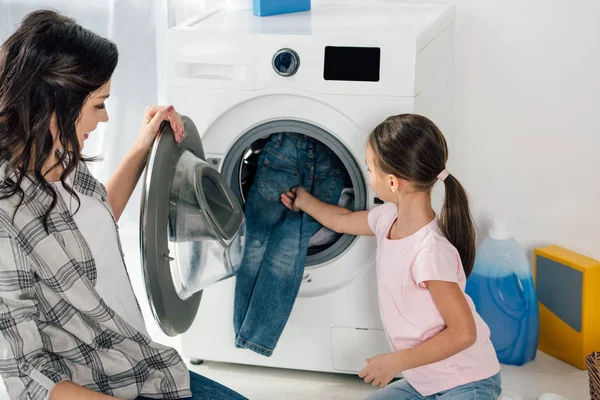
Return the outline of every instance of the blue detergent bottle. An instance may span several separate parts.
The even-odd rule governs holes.
[[[539,325],[538,303],[531,269],[525,253],[517,241],[513,238],[506,221],[494,220],[493,227],[478,248],[473,270],[467,281],[466,292],[473,300],[477,311],[490,328],[492,342],[499,360],[502,364],[521,365],[534,359],[538,343]]]

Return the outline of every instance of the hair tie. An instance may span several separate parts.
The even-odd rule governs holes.
[[[437,176],[437,179],[443,182],[445,181],[445,180],[449,175],[450,174],[447,168],[446,168],[440,172]]]

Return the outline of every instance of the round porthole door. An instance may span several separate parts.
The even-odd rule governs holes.
[[[165,333],[172,336],[185,332],[193,322],[201,300],[202,290],[212,284],[235,275],[243,259],[246,232],[244,213],[237,199],[219,172],[206,162],[200,136],[193,122],[188,117],[183,117],[187,138],[180,143],[175,142],[170,126],[166,123],[154,144],[145,170],[141,203],[140,228],[141,259],[147,295],[155,319]]]

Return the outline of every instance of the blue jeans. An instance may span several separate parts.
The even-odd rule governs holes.
[[[247,398],[228,388],[218,383],[200,375],[194,372],[190,371],[190,389],[192,393],[192,397],[185,399],[194,400],[247,400]],[[139,397],[135,400],[153,400],[145,397]]]
[[[500,373],[486,379],[459,386],[449,390],[425,397],[421,395],[404,379],[399,380],[379,390],[367,398],[367,400],[464,400],[494,400],[498,399],[501,393],[501,376]]]
[[[236,347],[247,348],[265,356],[271,355],[287,322],[299,290],[304,269],[309,240],[322,226],[309,215],[288,210],[280,201],[280,195],[296,186],[302,186],[322,201],[329,203],[337,203],[344,185],[344,168],[336,155],[326,146],[311,138],[300,134],[279,133],[272,136],[260,155],[255,179],[249,191],[245,211],[247,222],[247,235],[244,259],[236,277],[234,312],[234,329],[236,336]]]

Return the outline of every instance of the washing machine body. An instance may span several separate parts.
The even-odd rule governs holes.
[[[203,151],[195,153],[217,172],[243,209],[248,184],[248,158],[270,135],[280,132],[294,132],[314,137],[334,151],[347,168],[349,187],[354,193],[353,209],[370,209],[380,202],[369,187],[364,161],[367,136],[376,125],[390,115],[405,113],[420,113],[433,119],[446,135],[452,148],[454,54],[453,49],[454,7],[446,3],[396,2],[314,2],[311,12],[261,18],[253,16],[251,11],[220,7],[194,18],[170,30],[168,39],[167,98],[184,115],[193,135],[198,135]],[[332,245],[308,256],[300,291],[287,324],[272,356],[266,357],[235,346],[233,319],[235,277],[220,280],[190,298],[196,303],[177,318],[186,320],[178,329],[170,325],[168,312],[163,311],[163,330],[172,335],[180,334],[183,355],[192,359],[354,374],[362,369],[366,358],[389,350],[378,309],[375,260],[376,243],[374,238],[343,235]],[[150,303],[162,302],[159,285],[147,283]],[[165,265],[181,263],[175,256],[155,253],[152,257],[163,257]],[[147,211],[142,224],[153,216]],[[160,185],[167,191],[168,182]],[[147,181],[153,173],[147,171]],[[147,279],[159,279],[147,274]]]

